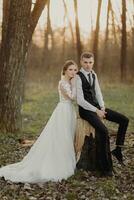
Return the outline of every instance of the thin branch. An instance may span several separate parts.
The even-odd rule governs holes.
[[[69,16],[67,7],[65,1],[66,0],[63,0],[63,3],[65,11],[68,21],[69,24],[72,37],[73,42],[74,41],[74,37],[72,24]]]
[[[30,25],[30,29],[29,38],[31,39],[33,33],[37,23],[41,14],[43,10],[47,4],[48,0],[37,0],[33,9],[31,13]]]

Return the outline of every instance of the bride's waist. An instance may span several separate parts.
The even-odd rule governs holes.
[[[60,100],[59,103],[67,103],[72,104],[72,101],[70,100]]]

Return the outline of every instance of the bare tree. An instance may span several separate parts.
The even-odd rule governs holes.
[[[65,57],[65,47],[66,41],[65,37],[66,33],[66,28],[67,30],[66,23],[65,24],[66,20],[68,21],[69,29],[69,30],[71,34],[71,42],[72,40],[71,44],[73,49],[72,53],[72,57],[76,56],[75,55],[75,49],[76,51],[75,46],[75,40],[73,28],[71,20],[69,16],[69,14],[65,0],[63,0],[63,4],[65,12],[64,15],[64,20],[63,18],[64,21],[63,34],[62,33],[63,39],[63,51],[62,49],[63,57],[63,61]]]
[[[110,32],[110,27],[109,29],[110,23],[110,15],[111,13],[112,23],[112,37],[114,37],[114,41],[117,46],[117,41],[116,30],[115,25],[114,12],[112,6],[111,0],[108,0],[107,13],[106,29],[105,33],[104,48],[104,52],[105,52],[109,51],[108,50],[108,43]],[[104,67],[106,61],[107,55],[104,53],[103,64]]]
[[[74,43],[74,36],[73,29],[71,21],[69,17],[68,10],[66,5],[65,0],[63,0],[63,3],[65,11],[65,15],[68,20],[69,25],[71,33],[72,39],[73,45]]]
[[[7,17],[7,19],[3,21],[3,26],[5,29],[6,35],[5,32],[2,36],[2,41],[0,59],[1,60],[0,65],[0,129],[4,132],[15,132],[21,129],[21,116],[22,94],[22,90],[24,82],[25,66],[25,60],[26,62],[28,48],[32,37],[33,32],[40,16],[43,9],[47,1],[45,0],[37,0],[35,5],[32,11],[31,10],[32,0],[20,0],[22,1],[15,0],[10,1],[9,11]]]
[[[107,52],[108,48],[108,44],[109,34],[109,26],[110,12],[110,6],[111,0],[108,0],[107,13],[106,29],[105,33],[104,48],[104,52]],[[106,62],[107,55],[104,53],[103,58],[103,66],[105,66]]]
[[[122,23],[122,30],[121,45],[121,55],[120,60],[121,76],[121,81],[125,81],[126,79],[127,62],[127,39],[126,24],[126,0],[122,0],[122,17],[121,15]]]
[[[66,17],[66,13],[67,15],[66,11],[64,14],[63,21],[64,25],[62,31],[62,42],[63,40],[62,45],[62,61],[63,63],[65,58],[66,44],[65,46],[66,42],[66,38],[65,40],[66,36],[65,38],[66,32],[66,22],[65,24]]]
[[[54,38],[51,24],[50,13],[50,0],[48,0],[47,5],[47,22],[45,30],[45,41],[44,50],[43,57],[43,61],[45,65],[45,69],[48,69],[50,65],[51,59],[50,61],[50,56],[52,53],[52,51],[54,47]],[[45,59],[46,58],[48,59]]]
[[[110,3],[110,9],[112,18],[112,22],[113,34],[115,44],[117,44],[117,38],[116,34],[115,21],[115,17],[114,12],[112,6],[111,0],[110,0],[109,5]]]
[[[99,33],[100,25],[99,25],[101,10],[102,0],[99,0],[98,2],[97,17],[96,22],[96,26],[94,34],[94,40],[93,47],[93,51],[95,59],[95,69],[97,73],[99,72],[98,65],[98,52],[99,38]]]
[[[133,11],[132,20],[132,43],[134,47],[134,13]],[[133,1],[133,9],[134,7],[134,0]]]
[[[77,53],[78,61],[79,63],[80,56],[82,52],[82,47],[80,35],[80,31],[78,17],[78,11],[77,0],[74,0],[74,4],[75,16],[75,23],[76,37]]]
[[[104,44],[105,46],[104,51],[107,50],[107,46],[109,34],[109,24],[110,10],[110,6],[111,2],[112,1],[108,0],[107,14],[107,19],[106,26],[105,39]]]

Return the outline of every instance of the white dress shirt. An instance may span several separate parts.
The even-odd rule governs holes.
[[[80,75],[76,75],[76,82],[77,98],[76,96],[77,104],[79,105],[85,109],[91,111],[96,112],[97,108],[84,99],[84,96],[82,86],[82,82],[80,77],[78,76]],[[95,89],[96,97],[101,108],[104,108],[105,107],[104,104],[103,98],[99,84],[98,79],[96,74],[93,70],[91,71],[95,76]],[[82,68],[79,70],[84,74],[88,81],[89,81],[88,79],[88,75],[90,73],[86,71]],[[93,83],[93,79],[91,75],[90,78],[91,76],[91,84]]]

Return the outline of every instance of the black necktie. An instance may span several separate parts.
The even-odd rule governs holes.
[[[91,73],[89,73],[88,76],[89,84],[92,85],[91,82]]]

